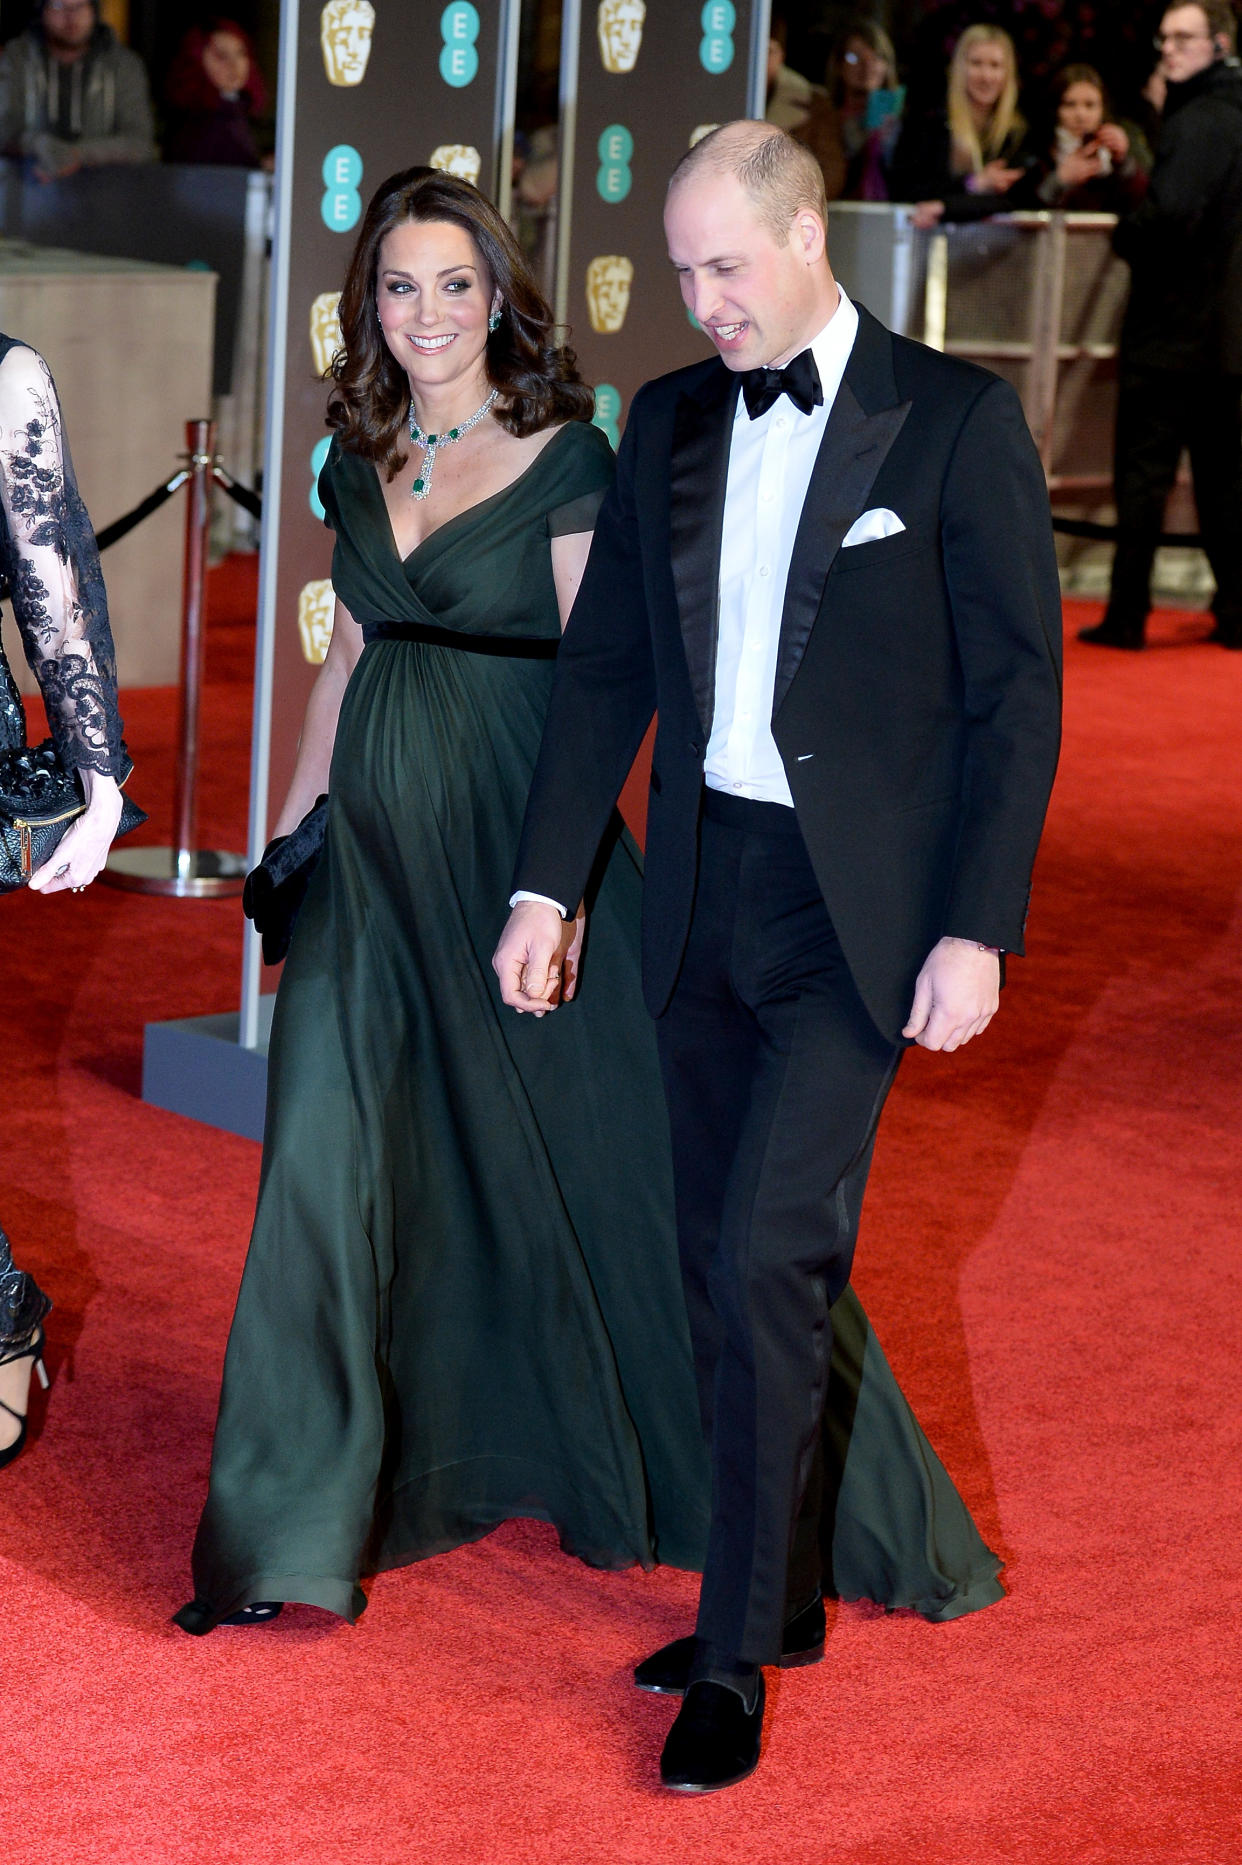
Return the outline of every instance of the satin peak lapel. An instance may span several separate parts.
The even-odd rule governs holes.
[[[826,578],[846,533],[865,508],[872,485],[909,412],[909,401],[866,414],[846,378],[838,390],[815,462],[797,531],[786,588],[773,705],[775,716],[801,663],[823,596]]]
[[[719,609],[719,569],[731,429],[739,383],[723,366],[695,391],[683,394],[675,410],[670,469],[670,551],[679,618],[693,691],[705,740],[710,735],[715,699],[715,672]]]

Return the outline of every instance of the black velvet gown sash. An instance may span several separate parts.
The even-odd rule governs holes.
[[[679,617],[696,705],[705,739],[710,735],[713,714],[719,611],[719,572],[731,430],[740,382],[722,366],[691,393],[684,394],[675,409],[670,469],[670,550]]]

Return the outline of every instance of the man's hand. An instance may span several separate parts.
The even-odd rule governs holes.
[[[575,921],[567,925],[553,906],[538,901],[521,901],[513,908],[491,963],[499,979],[502,1000],[520,1013],[529,1012],[538,1017],[555,1008],[562,995],[570,998],[576,985],[577,958],[581,943],[583,915],[581,908]],[[565,989],[561,991],[563,962],[566,966]]]
[[[903,1035],[929,1050],[951,1052],[984,1031],[999,1005],[1000,966],[998,953],[967,939],[948,936],[941,938],[928,957],[916,981],[913,1004]]]

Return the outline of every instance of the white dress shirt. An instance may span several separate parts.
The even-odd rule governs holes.
[[[840,288],[840,301],[832,317],[811,344],[824,399],[806,416],[785,396],[752,422],[740,391],[731,434],[718,591],[719,621],[713,720],[705,758],[705,784],[717,790],[792,807],[792,797],[771,728],[782,612],[792,553],[812,470],[858,329],[858,312]],[[553,905],[565,916],[562,904],[523,890],[512,895],[510,906],[527,899]]]
[[[815,460],[858,328],[858,313],[842,291],[836,313],[810,345],[823,389],[823,403],[805,416],[784,394],[761,417],[751,420],[739,393],[730,444],[719,580],[719,621],[713,720],[705,758],[705,780],[708,787],[748,798],[792,806],[792,796],[771,729],[782,612],[795,539]]]

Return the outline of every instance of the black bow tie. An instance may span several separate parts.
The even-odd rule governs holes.
[[[810,414],[813,407],[823,404],[823,391],[812,351],[808,347],[783,368],[761,367],[744,372],[741,377],[742,391],[750,419],[754,420],[767,411],[784,393],[803,414]]]

